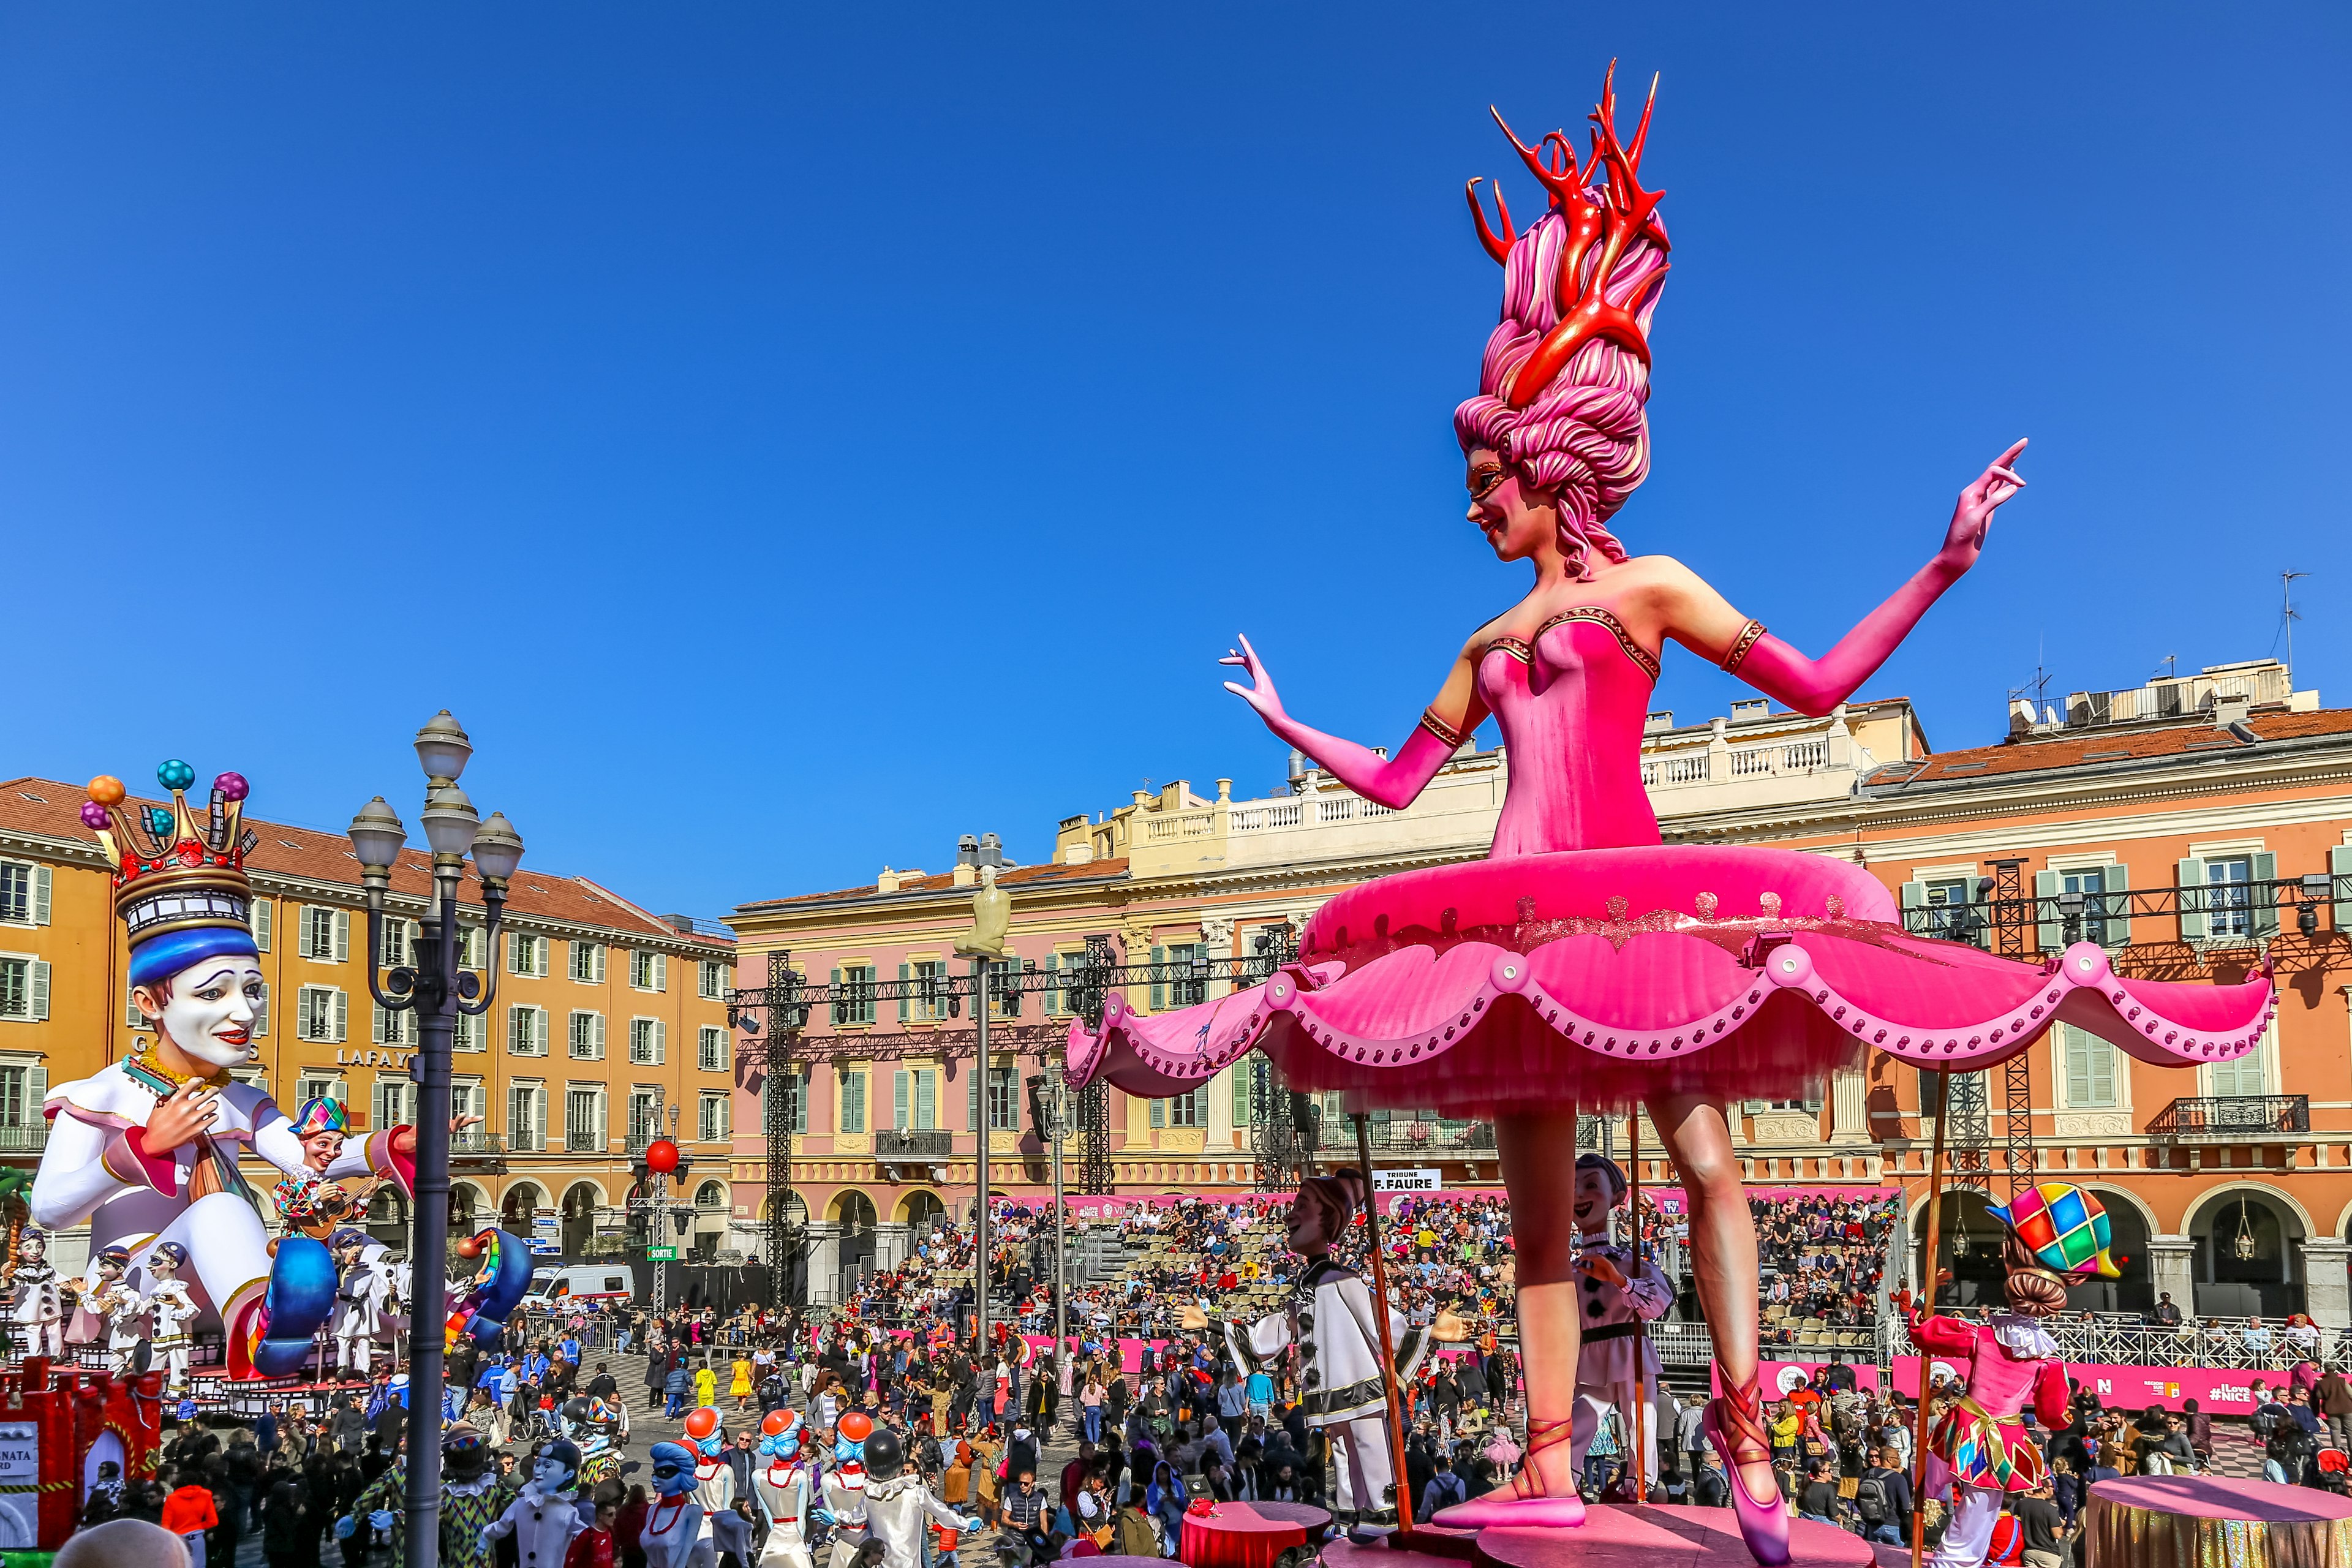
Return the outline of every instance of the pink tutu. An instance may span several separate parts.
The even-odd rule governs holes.
[[[2103,949],[2084,942],[2043,963],[2000,959],[1969,945],[1906,935],[1887,889],[1844,859],[1756,847],[1646,845],[1497,858],[1380,879],[1329,900],[1307,925],[1297,961],[1259,985],[1167,1015],[1142,1015],[1115,991],[1097,1031],[1073,1025],[1066,1072],[1075,1084],[1106,1074],[1128,1092],[1156,1097],[1188,1091],[1255,1047],[1269,1054],[1296,1089],[1364,1091],[1372,1103],[1469,1116],[1575,1106],[1590,1110],[1676,1093],[1774,1099],[1822,1098],[1828,1076],[1874,1048],[1922,1068],[1969,1071],[2008,1059],[2063,1019],[2156,1066],[2179,1067],[2240,1055],[2258,1041],[2276,1004],[2266,974],[2232,986],[2153,982],[2115,976]]]

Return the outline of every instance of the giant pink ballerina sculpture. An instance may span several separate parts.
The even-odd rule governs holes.
[[[1908,582],[1818,659],[1770,635],[1687,567],[1667,556],[1630,557],[1606,526],[1647,473],[1648,341],[1669,247],[1640,171],[1649,106],[1630,145],[1618,141],[1613,89],[1605,87],[1582,167],[1560,132],[1517,152],[1549,195],[1549,209],[1523,234],[1489,229],[1470,184],[1481,238],[1504,268],[1503,312],[1486,347],[1479,394],[1455,411],[1475,525],[1498,560],[1532,565],[1532,590],[1469,638],[1419,724],[1392,759],[1298,721],[1245,638],[1227,658],[1249,680],[1227,683],[1274,731],[1360,795],[1393,808],[1409,805],[1468,734],[1491,715],[1511,756],[1508,789],[1488,858],[1377,879],[1329,900],[1306,927],[1297,961],[1259,985],[1172,1013],[1146,1016],[1114,992],[1097,1029],[1072,1028],[1067,1076],[1154,1098],[1188,1091],[1255,1047],[1274,1058],[1293,1087],[1495,1120],[1517,1245],[1517,1306],[1530,1402],[1527,1465],[1513,1487],[1444,1511],[1439,1524],[1575,1525],[1584,1516],[1568,1455],[1579,1343],[1573,1184],[1576,1114],[1645,1105],[1689,1195],[1696,1280],[1726,1392],[1708,1407],[1706,1431],[1726,1464],[1743,1537],[1759,1563],[1788,1560],[1788,1517],[1771,1472],[1758,1384],[1758,1251],[1725,1106],[1735,1098],[1822,1098],[1826,1079],[1874,1048],[1926,1069],[1972,1070],[2016,1055],[2062,1018],[2162,1068],[2231,1058],[2252,1048],[2274,1007],[2267,976],[2221,987],[2119,977],[2098,945],[2078,942],[2052,963],[2025,963],[1906,934],[1886,888],[1845,859],[1745,847],[1664,846],[1639,773],[1640,739],[1665,643],[1679,643],[1792,709],[1821,716],[1851,695],[1981,552],[1995,510],[2020,491],[2018,441],[1962,490],[1940,549]]]

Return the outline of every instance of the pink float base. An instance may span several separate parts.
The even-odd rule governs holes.
[[[1591,1507],[1583,1526],[1573,1529],[1487,1529],[1474,1537],[1478,1568],[1755,1568],[1755,1561],[1742,1542],[1732,1510],[1694,1507],[1612,1505]],[[1874,1552],[1858,1537],[1814,1521],[1790,1520],[1790,1568],[1874,1568]],[[1357,1546],[1342,1539],[1327,1547],[1321,1556],[1328,1568],[1448,1568],[1449,1558],[1377,1546]]]

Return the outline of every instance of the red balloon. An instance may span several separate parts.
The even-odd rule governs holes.
[[[838,1431],[843,1437],[852,1442],[863,1442],[873,1431],[872,1419],[861,1412],[853,1411],[842,1416],[838,1422]]]
[[[667,1174],[675,1171],[679,1162],[680,1153],[676,1142],[666,1138],[656,1140],[647,1146],[645,1158],[648,1170],[656,1173]]]
[[[712,1407],[706,1406],[694,1409],[685,1417],[684,1427],[688,1436],[698,1441],[708,1439],[719,1429],[720,1419],[719,1413]]]

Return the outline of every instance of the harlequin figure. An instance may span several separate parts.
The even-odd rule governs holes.
[[[303,1165],[276,1186],[272,1194],[287,1234],[327,1241],[335,1228],[363,1211],[368,1191],[354,1193],[327,1174],[341,1158],[348,1130],[347,1108],[338,1100],[318,1096],[302,1102],[291,1124],[303,1150]]]
[[[192,1338],[188,1325],[199,1311],[187,1285],[177,1277],[191,1260],[188,1248],[178,1242],[160,1242],[145,1262],[149,1283],[144,1295],[144,1310],[152,1324],[152,1347],[156,1362],[166,1373],[166,1395],[178,1396],[187,1392],[189,1352]]]
[[[1919,1316],[1910,1322],[1910,1336],[1923,1356],[1941,1354],[1970,1363],[1965,1390],[1930,1431],[1929,1448],[1951,1471],[1955,1501],[1942,1544],[1929,1560],[1934,1568],[1978,1568],[1984,1561],[2004,1495],[2033,1490],[2046,1473],[2042,1456],[2025,1433],[2021,1413],[2029,1402],[2044,1428],[2058,1430],[2069,1418],[2069,1393],[2063,1354],[2042,1321],[2064,1309],[2069,1280],[2120,1277],[2109,1255],[2110,1223],[2096,1197],[2073,1184],[2046,1184],[2021,1191],[2008,1206],[1988,1211],[2010,1228],[2003,1241],[2008,1310],[1981,1324],[1939,1316]]]
[[[1609,1412],[1614,1409],[1622,1422],[1625,1448],[1630,1451],[1635,1436],[1634,1409],[1640,1404],[1644,1469],[1653,1487],[1658,1479],[1658,1420],[1655,1401],[1664,1366],[1643,1327],[1665,1313],[1674,1300],[1673,1288],[1659,1268],[1610,1240],[1611,1215],[1628,1202],[1628,1184],[1621,1167],[1601,1154],[1587,1152],[1577,1159],[1576,1212],[1580,1236],[1579,1308],[1582,1326],[1577,1379],[1578,1405],[1572,1418],[1571,1455],[1580,1475],[1592,1438]],[[1528,1451],[1558,1438],[1531,1422]]]
[[[185,798],[195,772],[175,760],[157,770],[170,806],[132,805],[120,779],[95,778],[82,813],[113,867],[114,905],[129,936],[129,990],[154,1038],[86,1079],[55,1087],[43,1108],[53,1127],[30,1193],[34,1219],[52,1228],[89,1224],[94,1250],[119,1243],[135,1247],[130,1283],[146,1291],[145,1259],[161,1241],[179,1245],[187,1271],[183,1286],[227,1334],[227,1373],[234,1379],[280,1375],[302,1366],[335,1299],[335,1268],[323,1245],[305,1236],[283,1237],[272,1251],[258,1197],[238,1172],[238,1156],[250,1152],[290,1176],[313,1174],[293,1125],[263,1088],[234,1081],[229,1070],[255,1059],[254,1026],[267,992],[248,922],[250,890],[244,862],[255,837],[240,826],[247,783],[235,773],[219,774],[202,818]],[[413,1130],[383,1129],[333,1160],[323,1175],[385,1175],[413,1193]]]
[[[1351,1496],[1338,1498],[1339,1512],[1367,1523],[1393,1521],[1396,1508],[1389,1494],[1395,1479],[1386,1419],[1386,1400],[1373,1301],[1365,1279],[1328,1257],[1364,1199],[1360,1174],[1352,1169],[1303,1182],[1288,1214],[1288,1247],[1307,1260],[1286,1308],[1252,1324],[1223,1324],[1224,1342],[1245,1377],[1272,1363],[1287,1346],[1298,1350],[1306,1423],[1327,1430],[1341,1449]],[[1468,1329],[1449,1310],[1426,1330],[1409,1326],[1402,1314],[1382,1303],[1390,1322],[1398,1383],[1410,1383],[1433,1341],[1466,1341]],[[1181,1316],[1187,1329],[1207,1328],[1209,1320],[1199,1308],[1187,1306]]]
[[[496,1553],[485,1536],[510,1501],[488,1467],[488,1452],[481,1432],[468,1422],[458,1422],[445,1429],[442,1440],[443,1459],[439,1520],[440,1563],[446,1568],[491,1568]],[[394,1561],[404,1561],[404,1468],[390,1466],[362,1490],[351,1508],[350,1522],[382,1520],[392,1531]],[[352,1531],[338,1525],[337,1537],[346,1538]]]
[[[47,1237],[37,1229],[26,1226],[21,1234],[6,1273],[16,1290],[11,1316],[25,1353],[60,1358],[63,1352],[63,1321],[62,1297],[55,1268],[47,1259]]]

